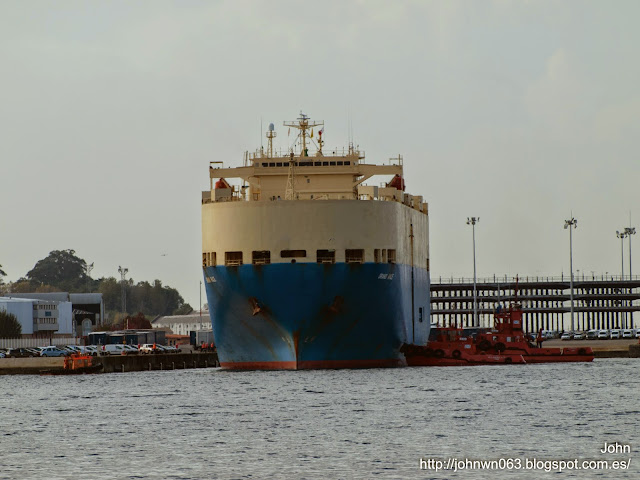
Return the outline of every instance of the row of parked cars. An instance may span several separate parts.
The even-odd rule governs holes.
[[[69,356],[73,354],[86,354],[91,356],[106,355],[119,355],[142,354],[165,353],[181,353],[180,348],[173,346],[164,346],[155,344],[145,344],[140,346],[120,344],[114,344],[110,345],[98,345],[80,346],[76,345],[56,346],[52,346],[28,348],[24,347],[5,349],[0,349],[0,358],[17,358],[40,357],[56,357]]]
[[[591,340],[596,339],[627,339],[640,338],[640,329],[610,329],[612,330],[605,329],[601,330],[595,329],[584,332],[566,332],[561,335],[561,340],[582,340],[587,339]]]

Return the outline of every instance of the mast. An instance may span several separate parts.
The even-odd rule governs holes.
[[[307,131],[313,127],[324,126],[324,122],[312,123],[311,124],[308,116],[301,112],[297,122],[283,122],[283,125],[286,126],[298,129],[300,132],[297,137],[301,139],[302,145],[301,151],[300,153],[300,157],[308,157],[307,140]]]
[[[277,136],[275,131],[274,128],[274,124],[270,122],[269,127],[266,136],[268,140],[268,156],[269,158],[273,158],[273,139]]]

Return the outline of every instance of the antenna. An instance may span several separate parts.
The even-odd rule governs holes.
[[[275,127],[273,123],[270,123],[267,131],[266,136],[268,140],[268,157],[271,158],[273,157],[273,140],[277,135],[275,131]]]

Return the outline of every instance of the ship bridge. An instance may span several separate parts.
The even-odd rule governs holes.
[[[209,162],[210,190],[202,193],[202,203],[238,201],[260,202],[286,200],[368,200],[397,201],[426,214],[429,208],[421,196],[414,196],[404,192],[403,165],[402,155],[389,159],[387,164],[381,165],[364,163],[364,153],[351,145],[346,149],[334,149],[327,153],[323,150],[324,142],[323,138],[324,122],[313,123],[302,113],[297,122],[283,123],[287,127],[300,130],[294,144],[301,146],[296,152],[293,147],[287,151],[274,151],[273,143],[276,133],[271,123],[267,132],[268,146],[252,153],[246,152],[241,167],[225,168],[222,162]],[[380,175],[392,177],[390,181],[375,185],[364,185],[367,180]],[[231,185],[227,179],[240,179],[243,185]],[[309,145],[318,147],[314,155],[309,154]],[[320,127],[314,140],[313,127]]]

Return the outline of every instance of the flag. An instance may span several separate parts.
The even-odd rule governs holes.
[[[311,131],[311,135],[310,135],[312,139],[313,137],[313,128]]]
[[[323,134],[324,126],[318,133],[320,136]]]

